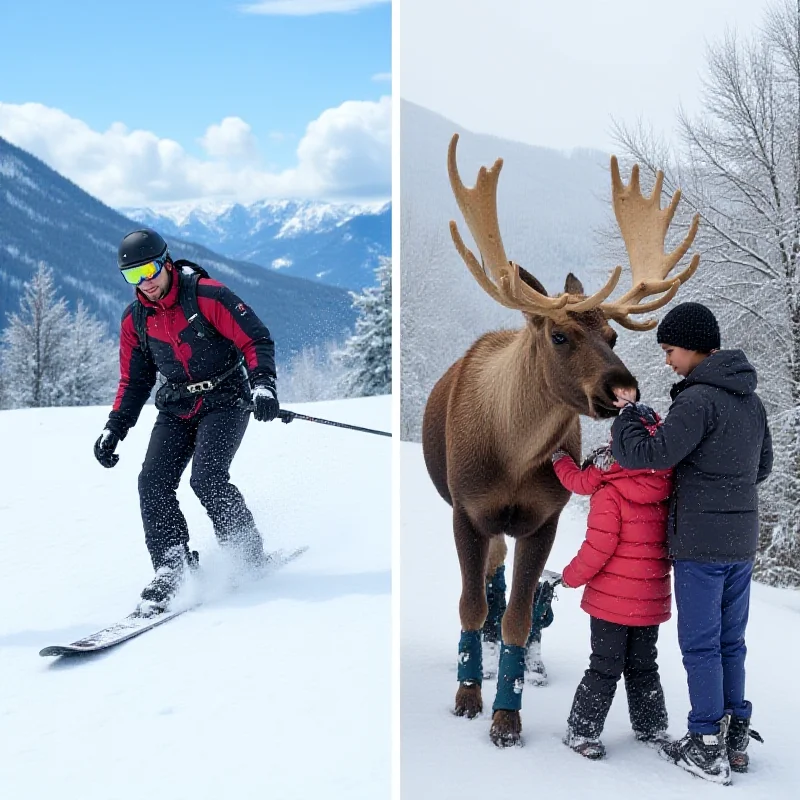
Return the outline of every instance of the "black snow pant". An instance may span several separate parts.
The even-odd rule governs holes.
[[[626,626],[591,617],[591,648],[590,665],[577,689],[567,724],[577,736],[597,738],[602,731],[615,694],[618,681],[624,674],[631,725],[635,732],[644,734],[667,729],[668,720],[664,697],[657,666],[657,642],[659,626]]]
[[[193,458],[190,485],[209,515],[220,544],[236,546],[244,558],[258,558],[263,551],[263,544],[253,518],[240,492],[230,481],[229,469],[233,458],[240,445],[249,421],[249,411],[229,407],[202,411],[191,419],[182,419],[163,412],[158,414],[138,483],[141,510],[147,546],[155,569],[172,563],[175,558],[186,558],[189,536],[186,520],[179,506],[176,491],[189,460]]]

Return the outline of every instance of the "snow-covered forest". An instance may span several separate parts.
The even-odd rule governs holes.
[[[702,224],[692,250],[701,254],[700,268],[675,301],[697,300],[709,306],[719,318],[725,348],[742,348],[759,372],[759,393],[767,408],[777,456],[773,474],[761,489],[762,534],[756,569],[757,578],[770,584],[800,586],[800,220],[800,0],[778,0],[770,6],[763,25],[748,38],[732,34],[708,47],[702,111],[696,118],[680,113],[671,146],[644,121],[634,129],[617,126],[618,154],[626,176],[633,162],[641,164],[643,188],[649,189],[659,168],[666,172],[662,204],[680,187],[683,199],[666,245],[671,248],[685,235],[690,216],[699,212]],[[505,311],[484,294],[461,263],[450,239],[446,220],[459,218],[445,172],[446,139],[459,127],[415,111],[404,119],[403,137],[428,150],[422,158],[403,160],[403,191],[414,195],[403,205],[402,394],[402,438],[418,442],[422,410],[433,383],[481,332],[498,327],[521,327],[522,315]],[[562,271],[572,269],[592,292],[606,281],[614,265],[628,262],[611,210],[609,170],[584,161],[579,182],[540,168],[526,190],[535,197],[554,196],[567,216],[561,253],[553,244],[563,233],[549,229],[547,217],[536,213],[526,225],[510,208],[527,209],[517,190],[523,165],[542,161],[541,150],[501,140],[465,134],[459,160],[465,183],[472,185],[477,167],[503,155],[505,163],[498,190],[500,222],[509,255],[536,275],[552,295],[562,290]],[[669,388],[675,380],[653,335],[620,330],[618,352],[641,383],[643,397],[663,414],[669,408]],[[426,194],[437,198],[436,208],[415,209],[415,200],[425,201],[416,174],[432,153],[438,170],[427,178],[437,186]],[[585,451],[608,438],[608,424],[582,420]],[[577,193],[568,207],[562,193],[571,185]],[[436,330],[446,326],[452,335],[445,345]],[[598,172],[602,179],[602,191],[592,191]],[[561,158],[562,172],[568,160],[552,152],[552,161]],[[518,241],[527,229],[528,245]],[[429,145],[419,145],[424,132]]]
[[[719,318],[724,348],[742,348],[758,370],[760,393],[768,412],[776,455],[773,473],[760,492],[762,531],[756,569],[761,580],[772,584],[800,586],[800,286],[798,272],[800,265],[800,1],[778,0],[770,5],[760,30],[747,38],[733,33],[709,46],[702,114],[694,118],[681,112],[677,120],[678,139],[672,147],[644,123],[635,128],[617,126],[617,139],[628,162],[638,161],[651,183],[658,168],[665,172],[665,198],[680,186],[683,227],[676,224],[675,239],[683,233],[691,215],[700,213],[701,223],[694,249],[701,253],[701,266],[694,278],[681,290],[681,300],[696,300],[709,306]],[[640,379],[647,394],[665,408],[669,383],[651,346],[634,346],[624,336],[620,352]]]
[[[109,404],[113,399],[119,375],[118,354],[118,331],[112,331],[79,302],[75,312],[70,311],[64,298],[57,295],[51,268],[41,262],[22,292],[19,310],[9,315],[9,324],[0,336],[0,408],[13,408]],[[320,346],[306,347],[278,367],[281,401],[286,402],[303,402],[385,394],[391,393],[391,258],[382,258],[375,272],[376,284],[359,293],[351,292],[352,302],[358,313],[355,333],[343,342],[332,341]]]

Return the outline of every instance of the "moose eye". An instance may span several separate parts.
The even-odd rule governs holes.
[[[567,343],[567,337],[563,333],[557,332],[553,332],[551,335],[551,339],[554,344],[559,345]]]

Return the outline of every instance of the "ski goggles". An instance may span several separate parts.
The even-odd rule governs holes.
[[[139,265],[120,270],[125,280],[130,284],[134,286],[139,286],[144,280],[150,280],[158,276],[169,259],[169,255],[166,251],[162,256],[152,261]]]

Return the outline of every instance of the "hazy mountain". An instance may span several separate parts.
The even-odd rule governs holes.
[[[596,230],[604,227],[611,214],[608,156],[598,151],[575,151],[572,155],[485,135],[475,135],[442,117],[408,101],[401,101],[402,126],[401,131],[401,385],[403,438],[418,440],[424,403],[434,383],[477,337],[489,329],[522,326],[522,314],[505,310],[479,287],[454,249],[448,226],[451,219],[456,220],[465,242],[477,253],[450,188],[446,165],[448,143],[453,133],[461,133],[457,152],[460,174],[465,185],[474,186],[479,166],[491,166],[498,157],[505,159],[498,186],[498,215],[507,255],[536,276],[552,295],[562,291],[568,271],[580,276],[589,292],[598,289],[608,276],[597,253]]]
[[[78,298],[83,298],[90,310],[109,323],[115,336],[122,311],[134,293],[119,275],[116,265],[117,243],[138,224],[101,203],[33,156],[0,138],[0,330],[7,324],[6,312],[17,310],[22,286],[42,260],[54,270],[58,289],[73,308]],[[277,273],[247,262],[222,256],[207,248],[176,237],[169,238],[174,258],[187,258],[203,265],[211,274],[244,298],[264,320],[276,340],[276,354],[281,361],[306,345],[316,344],[339,336],[354,323],[355,316],[348,293],[341,289]]]
[[[173,236],[197,242],[229,257],[246,260],[294,277],[301,277],[344,288],[358,290],[375,283],[374,271],[381,255],[391,255],[391,203],[353,204],[307,201],[281,200],[259,202],[247,205],[226,203],[174,204],[151,208],[120,209],[125,215],[158,230],[167,237]]]

